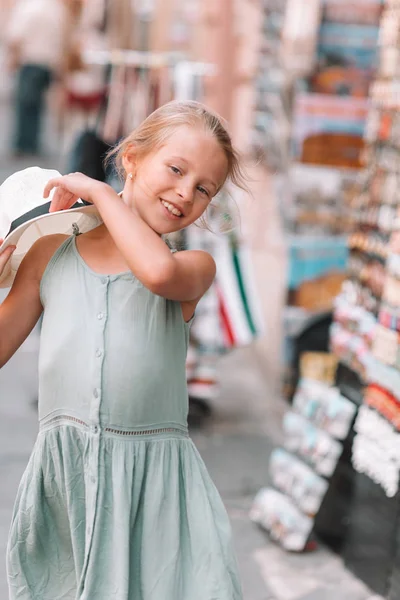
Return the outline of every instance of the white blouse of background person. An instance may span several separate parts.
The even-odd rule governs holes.
[[[67,11],[65,0],[17,0],[12,10],[5,32],[5,40],[6,44],[18,45],[19,59],[20,65],[33,64],[47,67],[53,70],[59,69],[63,60],[65,40],[65,29],[67,22]]]

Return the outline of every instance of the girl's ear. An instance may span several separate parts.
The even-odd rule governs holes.
[[[122,158],[122,164],[124,169],[127,174],[130,173],[134,172],[136,168],[137,159],[134,150],[132,146],[130,146],[125,153]]]

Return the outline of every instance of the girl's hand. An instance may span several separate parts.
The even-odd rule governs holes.
[[[15,250],[17,246],[8,246],[5,250],[0,253],[0,275],[1,275],[9,259]],[[0,239],[0,246],[2,245],[3,241],[4,240]]]
[[[43,197],[48,198],[52,189],[56,188],[50,206],[50,212],[54,212],[69,209],[76,203],[79,198],[93,203],[94,189],[100,186],[106,185],[81,173],[73,173],[68,175],[51,179],[47,183],[44,190]]]

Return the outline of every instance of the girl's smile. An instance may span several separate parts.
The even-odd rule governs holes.
[[[161,204],[163,205],[167,212],[167,216],[170,218],[178,219],[184,216],[182,211],[179,207],[178,209],[177,205],[165,200],[161,199]]]

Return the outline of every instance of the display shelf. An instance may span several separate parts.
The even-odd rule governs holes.
[[[336,362],[333,356],[326,353],[309,353],[303,357],[300,381],[293,399],[293,406],[285,415],[283,420],[284,440],[282,448],[277,448],[272,452],[269,464],[271,486],[261,489],[254,501],[250,515],[252,520],[266,529],[272,537],[287,550],[301,552],[307,548],[312,538],[313,529],[321,538],[338,540],[336,544],[342,543],[346,522],[349,492],[351,488],[351,475],[346,483],[343,474],[348,468],[350,447],[349,437],[357,408],[352,401],[342,395],[337,387],[332,385],[336,368]]]
[[[351,217],[353,232],[349,238],[349,268],[348,277],[337,303],[335,318],[347,331],[350,340],[349,347],[357,348],[356,337],[361,331],[368,342],[360,360],[342,361],[337,371],[337,385],[343,394],[357,404],[358,412],[349,441],[348,469],[352,472],[351,492],[348,496],[347,525],[340,550],[347,567],[351,570],[377,593],[390,600],[400,598],[400,571],[398,567],[400,555],[400,497],[399,486],[400,458],[396,449],[400,443],[400,328],[397,319],[400,314],[400,233],[399,139],[400,127],[400,78],[397,69],[400,47],[400,2],[391,0],[385,3],[379,34],[379,69],[370,92],[370,106],[365,133],[364,168],[360,178],[360,188],[351,205]],[[354,309],[364,311],[358,331],[351,319],[345,322],[344,315],[351,315]],[[338,332],[333,324],[331,344],[333,349],[342,350],[335,337]],[[368,320],[364,316],[370,313],[368,334],[363,326]],[[362,363],[362,374],[356,372]]]

